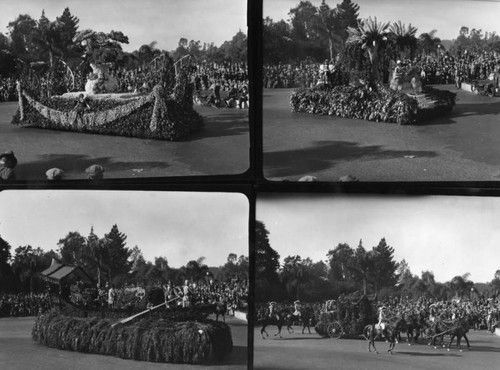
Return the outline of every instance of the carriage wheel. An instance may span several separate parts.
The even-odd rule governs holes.
[[[342,326],[337,322],[333,322],[329,324],[327,328],[327,332],[330,337],[330,338],[339,339],[343,334]]]

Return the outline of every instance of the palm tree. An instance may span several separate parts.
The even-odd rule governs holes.
[[[381,48],[387,39],[389,22],[384,23],[378,22],[376,16],[373,20],[370,16],[369,18],[364,20],[359,23],[357,28],[348,27],[348,32],[349,36],[347,42],[361,45],[362,49],[367,50],[371,65],[372,78],[375,82],[379,80],[379,63]]]
[[[438,31],[434,29],[428,33],[422,33],[419,37],[419,38],[418,42],[423,54],[426,55],[436,53],[437,48],[441,43],[441,39],[435,36],[437,32]]]
[[[413,59],[413,55],[417,47],[417,40],[416,36],[417,28],[412,26],[411,23],[407,26],[399,20],[390,25],[389,29],[391,33],[390,36],[391,39],[394,43],[398,54],[400,58],[408,56],[406,51],[409,51],[409,55],[410,59]]]

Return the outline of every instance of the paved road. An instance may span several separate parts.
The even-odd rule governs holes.
[[[248,110],[228,109],[219,109],[195,106],[195,108],[204,118],[205,126],[201,131],[190,136],[181,142],[174,142],[68,132],[14,126],[9,123],[17,107],[16,103],[0,103],[0,151],[14,150],[19,162],[16,170],[17,178],[25,180],[36,180],[45,179],[45,171],[56,166],[64,170],[66,179],[80,179],[85,178],[84,170],[89,166],[96,163],[105,166],[105,178],[124,178],[170,176],[215,175],[241,174],[249,168],[249,149],[250,143],[248,117]]]
[[[339,177],[349,174],[365,181],[500,181],[500,98],[489,98],[458,90],[457,103],[451,115],[414,126],[401,126],[393,124],[315,115],[290,113],[289,98],[293,89],[265,89],[263,99],[264,170],[266,178],[273,180],[296,180],[305,175],[313,175],[324,181],[337,181]],[[454,86],[439,86],[455,92]]]
[[[154,363],[130,360],[126,360],[111,356],[86,354],[49,348],[31,340],[31,331],[34,321],[33,317],[27,318],[0,318],[0,369],[17,370],[81,370],[97,369],[116,370],[138,370],[157,369],[180,370],[198,370],[208,368],[215,370],[229,370],[236,369],[243,370],[247,369],[247,323],[233,318],[226,318],[226,322],[230,325],[234,345],[232,353],[225,359],[223,364],[209,366]]]
[[[500,369],[500,338],[486,331],[470,332],[468,336],[472,349],[460,352],[454,348],[449,352],[444,349],[434,349],[426,345],[417,345],[397,344],[393,356],[386,352],[388,344],[381,342],[377,342],[378,355],[367,351],[367,342],[363,340],[356,340],[323,338],[316,334],[285,333],[282,340],[274,338],[263,340],[260,335],[260,328],[254,330],[254,369],[284,369],[298,369],[360,370],[364,369],[377,370],[405,370],[409,369],[420,370],[433,369],[448,370],[484,370]],[[268,332],[271,337],[276,328],[269,328]],[[294,329],[298,332],[298,326]]]

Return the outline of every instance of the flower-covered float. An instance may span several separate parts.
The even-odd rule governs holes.
[[[84,49],[82,70],[93,69],[87,76],[85,91],[68,92],[60,95],[42,94],[43,85],[39,83],[32,83],[33,78],[19,81],[17,85],[19,103],[17,111],[12,121],[14,125],[80,132],[169,140],[179,140],[200,129],[203,125],[202,117],[193,109],[192,89],[188,81],[187,67],[175,66],[173,60],[167,53],[163,53],[146,66],[143,72],[144,79],[144,88],[126,93],[118,93],[118,81],[109,71],[121,47],[119,43],[128,43],[128,38],[120,32],[105,33],[87,30],[78,33],[73,40],[75,44]],[[55,85],[60,75],[51,73],[44,83]],[[69,69],[74,86],[74,75]]]
[[[349,38],[338,57],[335,64],[328,65],[328,61],[319,68],[321,78],[313,88],[300,88],[293,92],[289,101],[293,112],[336,116],[382,122],[398,123],[402,125],[415,124],[450,112],[455,104],[456,94],[449,91],[421,85],[420,76],[421,69],[416,59],[411,57],[414,51],[407,47],[399,45],[396,41],[399,34],[414,33],[411,24],[408,29],[399,23],[400,32],[395,25],[384,24],[369,18],[359,22],[357,28],[348,27]],[[407,59],[404,63],[399,60],[395,62],[396,58]]]

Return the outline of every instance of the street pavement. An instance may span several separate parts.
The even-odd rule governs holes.
[[[112,356],[97,355],[61,350],[47,347],[34,342],[31,338],[31,331],[35,320],[33,316],[23,318],[0,318],[0,369],[11,370],[24,370],[28,369],[35,370],[82,370],[95,369],[118,370],[142,370],[157,369],[180,370],[198,370],[208,368],[215,370],[246,370],[248,361],[247,339],[248,331],[246,322],[230,317],[226,317],[226,322],[230,326],[234,345],[232,353],[220,364],[213,364],[209,366],[156,363],[141,361],[127,360]]]
[[[45,179],[45,171],[56,166],[65,172],[64,179],[86,179],[85,169],[93,164],[101,164],[105,169],[105,178],[167,177],[178,176],[230,175],[240,174],[249,169],[249,153],[250,141],[248,117],[248,110],[230,109],[219,109],[198,106],[194,108],[204,117],[205,127],[199,132],[191,135],[181,142],[176,142],[80,133],[14,126],[9,123],[16,110],[17,102],[0,103],[0,152],[13,150],[18,160],[18,165],[15,171],[18,179],[32,181]]]
[[[500,97],[491,98],[456,89],[451,84],[439,88],[457,92],[457,104],[449,115],[411,126],[402,126],[391,123],[382,123],[329,116],[321,116],[303,113],[292,113],[289,102],[292,89],[265,89],[263,93],[263,122],[264,174],[267,179],[275,181],[289,180],[294,181],[306,175],[316,176],[319,181],[338,181],[341,176],[351,175],[362,181],[500,181]]]
[[[500,368],[500,337],[483,330],[476,332],[471,330],[468,334],[471,347],[469,351],[462,339],[463,352],[459,352],[454,345],[449,352],[442,348],[435,349],[425,344],[420,344],[409,346],[405,343],[396,344],[393,355],[387,353],[388,344],[377,340],[376,345],[379,354],[369,353],[367,349],[367,341],[363,340],[338,339],[322,338],[312,330],[313,334],[300,334],[300,327],[294,327],[295,333],[289,334],[284,330],[282,339],[273,337],[276,328],[268,327],[269,338],[264,340],[260,334],[260,328],[254,328],[254,368],[262,370],[268,369],[281,370],[307,369],[314,370],[319,369],[338,370],[405,370],[409,369],[418,370],[436,369],[443,370],[491,370]]]

